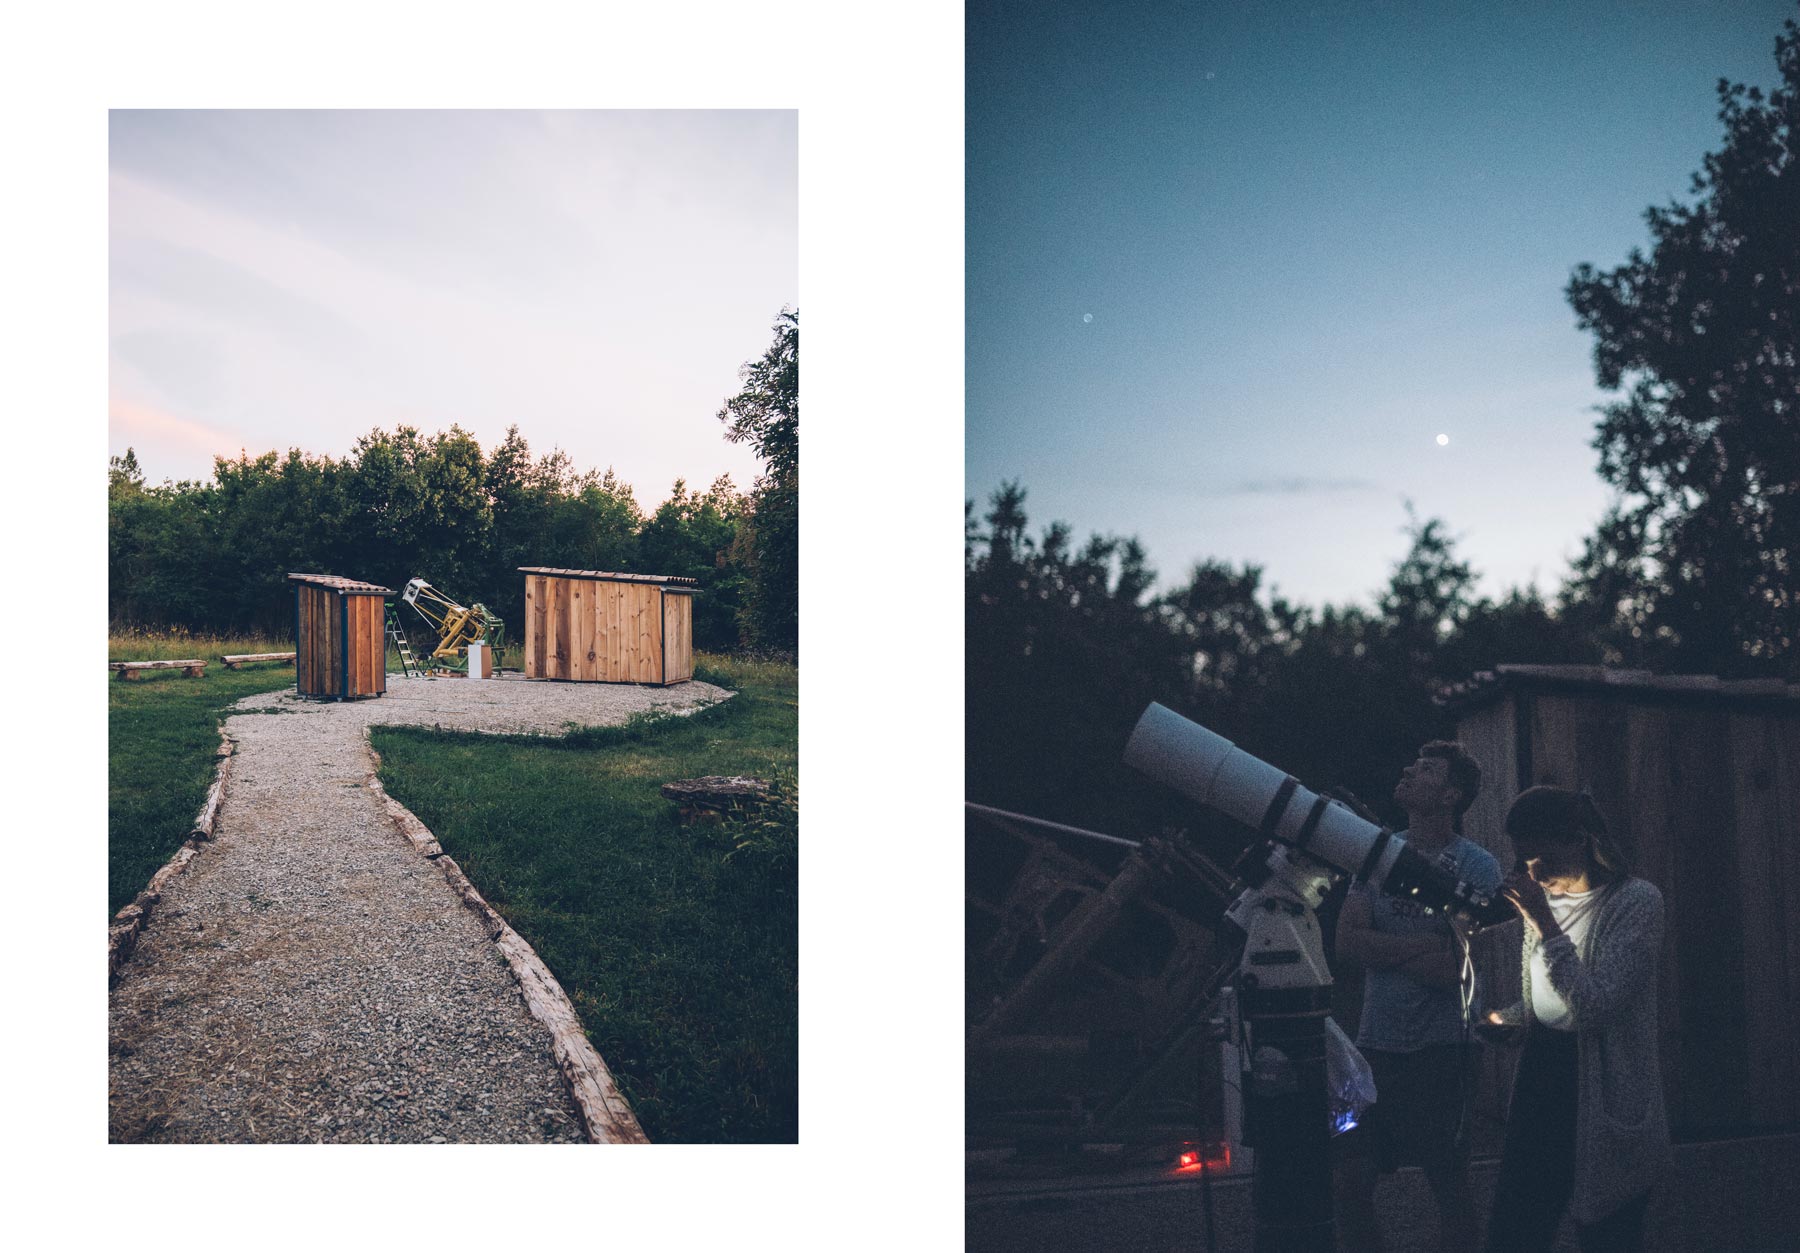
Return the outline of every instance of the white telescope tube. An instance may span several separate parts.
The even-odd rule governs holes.
[[[1320,797],[1280,770],[1239,749],[1228,740],[1154,702],[1139,721],[1124,751],[1125,764],[1205,805],[1380,888],[1405,848],[1405,842],[1337,802]]]

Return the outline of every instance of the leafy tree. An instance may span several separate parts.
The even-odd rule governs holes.
[[[1439,675],[1453,682],[1500,663],[1563,664],[1600,664],[1604,659],[1598,637],[1578,615],[1560,611],[1534,587],[1509,589],[1498,602],[1484,597],[1468,610],[1457,631],[1445,642],[1440,654]]]
[[[716,650],[732,648],[738,637],[737,619],[747,578],[730,555],[749,501],[738,493],[729,475],[723,475],[704,493],[689,492],[683,480],[677,480],[671,495],[645,523],[637,536],[639,563],[645,571],[698,579],[702,593],[694,600],[694,646]]]
[[[122,457],[109,458],[109,497],[113,499],[142,493],[144,489],[144,477],[133,447],[129,447]]]
[[[576,568],[619,570],[638,568],[647,573],[663,573],[635,558],[636,543],[646,519],[633,490],[609,466],[604,473],[584,475],[577,491],[558,500],[577,521],[571,538],[566,518],[557,533],[574,547],[571,564]]]
[[[109,526],[109,588],[115,611],[149,623],[211,623],[227,600],[218,579],[217,543],[210,529],[201,485],[185,483],[148,488],[119,488],[111,503]]]
[[[750,511],[740,530],[733,558],[749,576],[740,617],[745,643],[791,651],[798,646],[799,502],[798,463],[798,311],[783,309],[774,323],[774,341],[761,359],[745,364],[739,374],[745,388],[727,400],[719,414],[729,441],[750,444],[766,467],[752,489]]]
[[[1381,593],[1376,604],[1383,624],[1382,641],[1392,651],[1397,677],[1412,686],[1423,686],[1448,677],[1439,664],[1444,643],[1464,624],[1473,606],[1471,593],[1477,577],[1470,566],[1456,557],[1454,542],[1441,519],[1419,520],[1410,502],[1406,505],[1409,551],[1392,572],[1388,586]]]
[[[798,471],[798,310],[783,309],[773,324],[775,338],[761,359],[744,364],[739,373],[745,388],[726,401],[718,416],[726,425],[729,442],[748,443],[765,463],[769,475],[779,478],[790,476]]]
[[[972,799],[1076,820],[1112,821],[1119,807],[1145,795],[1119,764],[1119,749],[1149,699],[1177,700],[1186,692],[1192,661],[1147,594],[1156,578],[1138,541],[1095,535],[1076,548],[1066,525],[1052,524],[1037,542],[1027,537],[1023,487],[1010,482],[993,494],[985,532],[975,535],[966,572],[965,697],[968,792]]]
[[[293,606],[286,573],[298,571],[331,572],[362,567],[343,564],[361,551],[352,500],[346,494],[346,467],[341,463],[290,449],[284,459],[272,451],[252,459],[242,452],[236,460],[215,458],[213,484],[190,497],[203,510],[218,553],[213,560],[219,601],[206,618],[221,630],[256,628],[266,631],[292,631]]]
[[[1209,688],[1226,688],[1249,678],[1273,635],[1270,611],[1257,600],[1261,578],[1261,568],[1249,565],[1240,571],[1212,559],[1194,565],[1187,583],[1161,598],[1161,606],[1173,630],[1193,652],[1196,681]]]
[[[1800,111],[1800,26],[1790,19],[1775,44],[1781,86],[1769,93],[1720,80],[1718,92],[1725,141],[1692,179],[1693,204],[1648,209],[1652,251],[1632,250],[1625,265],[1606,271],[1577,266],[1566,291],[1582,328],[1594,332],[1597,381],[1624,396],[1604,407],[1594,443],[1602,477],[1617,491],[1616,501],[1577,566],[1571,600],[1606,633],[1611,657],[1674,669],[1728,673],[1796,672],[1796,555],[1800,550],[1800,345],[1795,338],[1800,292],[1800,172],[1795,159],[1796,113]]]

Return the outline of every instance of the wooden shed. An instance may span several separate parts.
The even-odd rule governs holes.
[[[1800,687],[1775,680],[1738,681],[1582,666],[1502,666],[1442,692],[1438,699],[1457,719],[1458,738],[1483,765],[1483,790],[1464,820],[1467,832],[1509,868],[1516,860],[1502,827],[1509,802],[1528,785],[1548,784],[1588,790],[1638,873],[1662,890],[1667,915],[1658,989],[1663,1077],[1671,1123],[1678,1137],[1692,1139],[1800,1126]],[[1478,955],[1490,1005],[1510,1004],[1519,995],[1518,930],[1512,926],[1477,937]],[[1491,1048],[1483,1089],[1487,1112],[1504,1111],[1513,1054]]]
[[[392,589],[331,575],[291,573],[286,577],[295,587],[296,684],[298,695],[326,699],[358,699],[382,695],[386,690],[385,597],[395,594]]]
[[[698,582],[691,578],[524,566],[525,582],[524,671],[525,678],[666,685],[690,680],[693,674],[692,601]]]

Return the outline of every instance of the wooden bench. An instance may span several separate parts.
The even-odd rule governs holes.
[[[241,664],[259,662],[274,661],[293,663],[296,659],[296,652],[276,652],[272,653],[233,655],[222,656],[222,661],[226,668],[236,670]]]
[[[206,664],[204,659],[188,659],[133,662],[109,662],[109,668],[115,671],[121,680],[129,680],[141,678],[143,671],[159,669],[181,669],[185,677],[203,677]]]

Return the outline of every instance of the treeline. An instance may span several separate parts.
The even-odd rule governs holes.
[[[516,640],[523,622],[524,564],[686,576],[700,581],[694,608],[694,644],[709,651],[747,647],[789,653],[797,648],[798,313],[783,311],[769,353],[743,368],[744,387],[719,413],[727,438],[752,444],[767,468],[747,492],[723,476],[701,491],[678,479],[668,500],[647,513],[612,471],[579,470],[561,449],[535,456],[515,425],[490,454],[459,426],[428,436],[409,426],[369,432],[343,458],[293,451],[216,460],[212,480],[148,486],[132,449],[109,468],[109,612],[115,627],[179,626],[200,632],[290,634],[294,608],[288,572],[334,573],[395,588],[417,575],[465,604],[479,601],[500,614]]]

